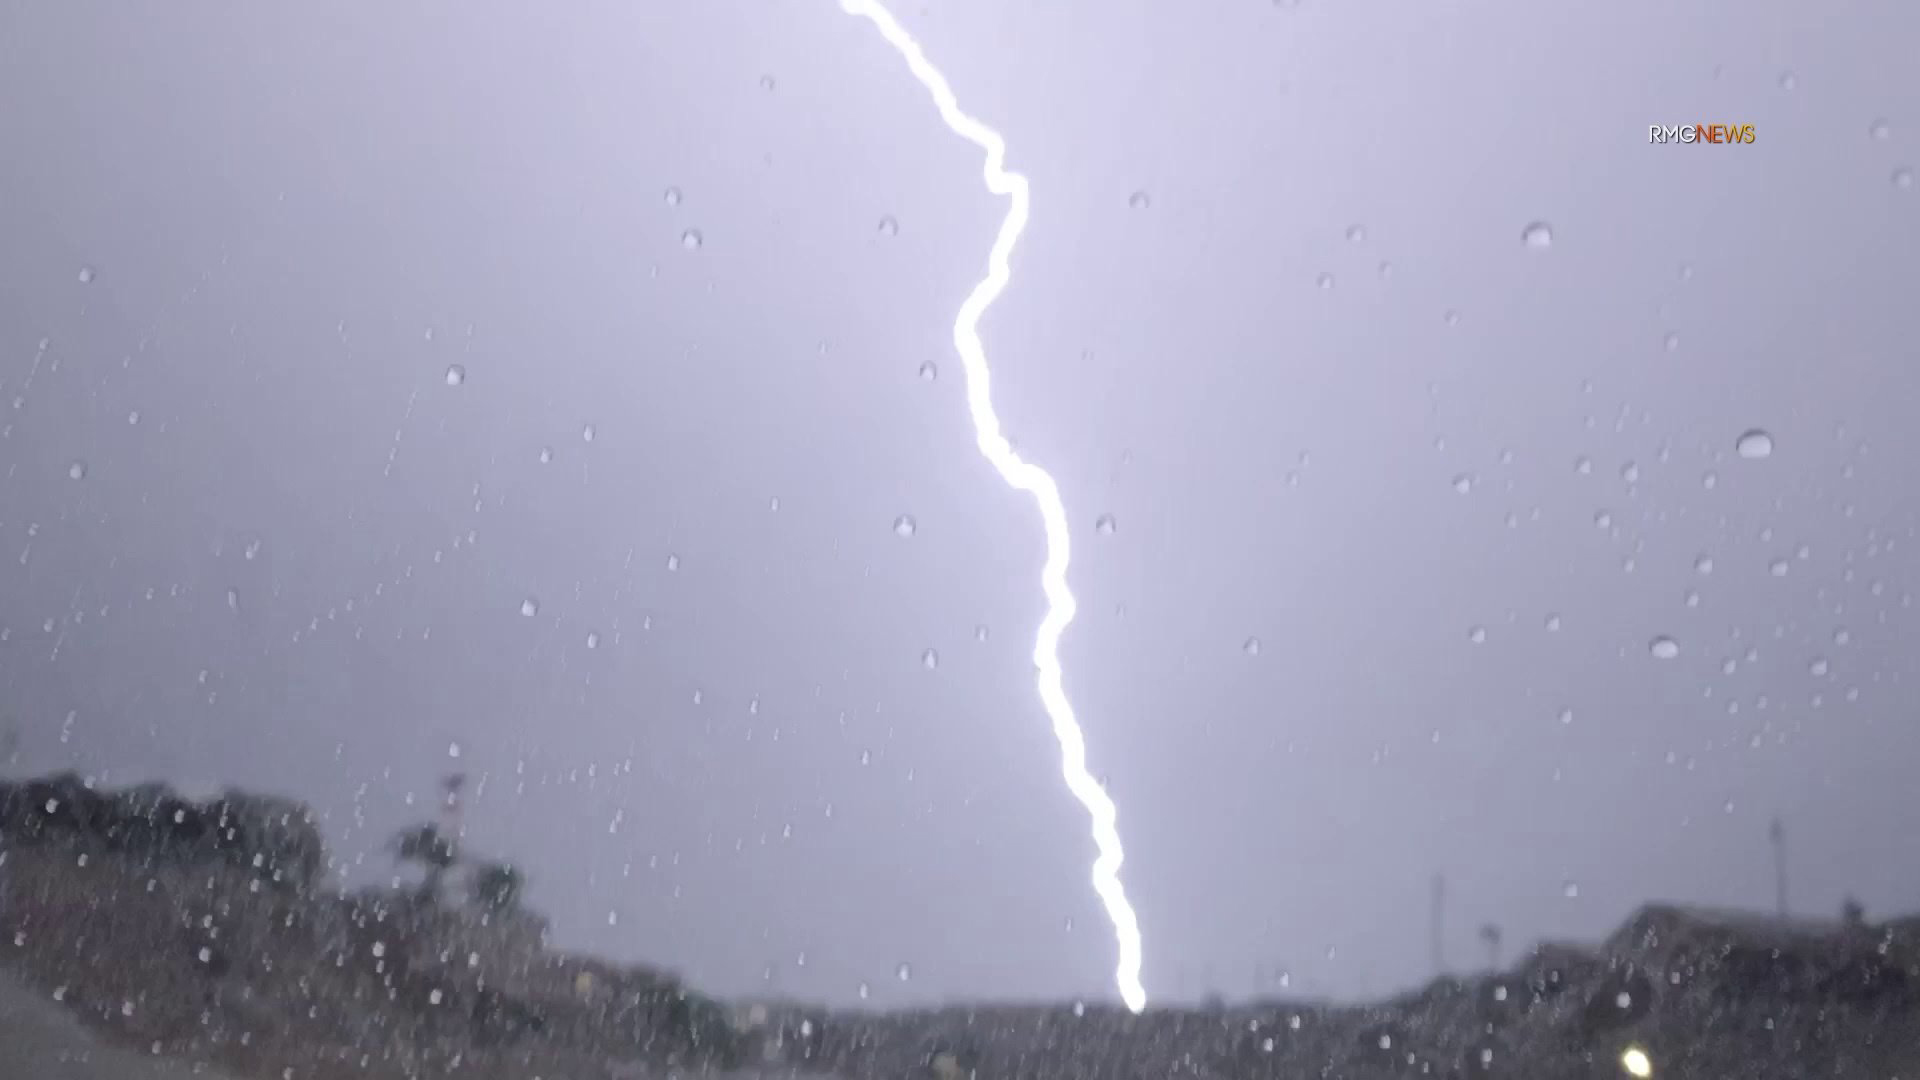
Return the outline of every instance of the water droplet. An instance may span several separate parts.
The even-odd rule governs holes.
[[[1869,136],[1876,141],[1888,141],[1891,137],[1891,124],[1886,118],[1877,118],[1869,125]]]
[[[665,204],[671,207],[680,205],[682,198],[682,194],[679,188],[671,186],[665,189],[663,196]]]
[[[923,667],[928,670],[937,670],[940,660],[937,651],[932,648],[927,648],[923,653],[921,657],[921,662]]]
[[[917,522],[912,516],[903,514],[895,518],[893,525],[893,530],[896,535],[902,538],[911,538],[917,533]]]
[[[1914,187],[1915,177],[1913,170],[1904,166],[1895,169],[1891,175],[1891,180],[1894,187],[1901,190],[1909,190]]]
[[[1679,654],[1680,649],[1676,640],[1668,636],[1663,635],[1652,638],[1649,644],[1649,652],[1655,658],[1665,660],[1675,659]]]
[[[585,638],[585,645],[590,650],[597,649],[600,641],[600,637],[598,633],[589,631]]]
[[[1526,248],[1537,250],[1543,250],[1551,247],[1553,240],[1553,230],[1549,223],[1542,221],[1537,221],[1527,225],[1523,231],[1522,237]]]
[[[858,984],[857,991],[858,997],[862,1000],[867,1000],[870,995],[870,987],[864,980]]]
[[[1774,449],[1774,440],[1768,431],[1754,427],[1742,433],[1736,440],[1736,451],[1740,457],[1755,460],[1769,458]]]
[[[1629,484],[1637,483],[1640,477],[1640,472],[1636,463],[1628,460],[1622,467],[1621,474],[1623,481]]]
[[[1589,458],[1583,456],[1576,459],[1575,466],[1577,472],[1583,475],[1589,475],[1592,471],[1592,464]]]
[[[1319,288],[1324,290],[1331,289],[1335,283],[1333,275],[1330,273],[1323,272],[1317,275],[1316,283]]]
[[[1811,674],[1817,677],[1822,677],[1828,674],[1829,670],[1829,663],[1827,659],[1823,657],[1816,657],[1809,663],[1809,670]]]
[[[683,248],[690,251],[700,248],[703,243],[703,237],[700,231],[689,227],[682,234],[681,241]]]
[[[1772,576],[1779,577],[1787,576],[1790,570],[1790,565],[1786,559],[1776,559],[1770,563],[1769,570]]]
[[[1462,473],[1455,476],[1452,482],[1452,487],[1458,494],[1465,495],[1471,492],[1474,480],[1471,474]]]
[[[95,278],[95,272],[91,266],[84,266],[79,269],[77,276],[77,280],[83,284],[91,284]]]
[[[912,973],[910,964],[903,962],[896,967],[896,978],[902,982],[906,982],[910,980]]]
[[[1485,627],[1476,625],[1469,629],[1468,636],[1470,642],[1477,645],[1482,644],[1486,641],[1487,633]]]
[[[531,617],[537,614],[539,606],[537,599],[532,597],[525,598],[519,608],[521,614],[525,617]]]
[[[1456,326],[1460,320],[1460,315],[1457,310],[1449,309],[1444,312],[1443,319],[1446,325],[1451,326]]]
[[[1558,715],[1559,722],[1563,725],[1569,725],[1573,722],[1574,714],[1572,708],[1563,708]]]
[[[670,572],[676,572],[680,567],[680,560],[677,554],[670,553],[665,561],[666,569]]]
[[[884,237],[892,237],[897,235],[899,228],[897,220],[891,215],[880,217],[877,228],[879,233]]]
[[[1677,351],[1681,342],[1680,335],[1676,332],[1669,332],[1663,340],[1663,344],[1666,351],[1671,352]]]
[[[445,374],[445,382],[447,386],[456,387],[463,385],[466,375],[464,367],[458,364],[447,367]]]
[[[978,624],[974,629],[974,636],[976,641],[983,643],[988,641],[990,636],[990,629],[984,624]]]
[[[1112,514],[1101,514],[1096,520],[1095,525],[1096,531],[1102,535],[1113,535],[1116,530],[1116,523]]]
[[[1143,190],[1133,192],[1129,199],[1129,207],[1135,210],[1144,210],[1150,208],[1151,202],[1149,194]]]
[[[592,443],[595,438],[597,433],[595,425],[589,423],[583,426],[581,434],[583,442]]]
[[[1346,232],[1346,239],[1352,243],[1361,243],[1365,241],[1367,235],[1365,227],[1360,224],[1354,224],[1349,226]]]
[[[1612,519],[1610,513],[1604,509],[1596,512],[1593,519],[1596,527],[1602,530],[1610,529],[1612,525]]]
[[[1562,622],[1560,615],[1556,613],[1549,613],[1546,617],[1545,622],[1545,626],[1548,631],[1557,631],[1561,628]]]
[[[759,81],[759,85],[762,90],[766,92],[772,92],[776,87],[776,82],[773,76],[769,75],[763,75]]]
[[[552,462],[554,455],[553,451],[551,447],[543,447],[539,453],[538,459],[540,463],[547,464]]]
[[[1713,471],[1707,471],[1702,478],[1702,486],[1709,491],[1717,487],[1718,479],[1717,474]]]
[[[1850,633],[1845,627],[1835,629],[1832,639],[1836,645],[1844,646],[1850,642]]]
[[[931,382],[936,381],[938,377],[938,369],[933,361],[925,361],[919,366],[918,373],[919,377],[922,381]]]
[[[1562,892],[1563,897],[1570,899],[1579,897],[1579,887],[1578,883],[1572,880],[1563,881]]]
[[[76,460],[71,463],[68,470],[68,475],[71,480],[80,480],[85,478],[88,472],[88,465],[83,461]]]
[[[1797,82],[1795,74],[1791,71],[1786,71],[1781,74],[1778,79],[1778,84],[1781,89],[1790,91],[1796,88]]]
[[[1702,554],[1696,557],[1694,564],[1694,568],[1697,573],[1704,575],[1712,573],[1714,568],[1714,562],[1711,556],[1707,554]]]
[[[1258,656],[1262,647],[1260,639],[1255,636],[1249,636],[1243,643],[1243,652],[1249,656]]]

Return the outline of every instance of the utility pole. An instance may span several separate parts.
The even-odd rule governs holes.
[[[1443,942],[1444,930],[1445,879],[1443,874],[1436,873],[1433,878],[1430,908],[1430,941],[1434,974],[1437,978],[1445,973],[1445,964]]]
[[[1788,894],[1784,828],[1780,819],[1776,816],[1771,821],[1769,832],[1775,866],[1776,886],[1776,905],[1778,917],[1785,919],[1788,914]]]

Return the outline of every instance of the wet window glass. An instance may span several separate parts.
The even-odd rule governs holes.
[[[1915,729],[1920,283],[1920,13],[1908,5],[1215,2],[703,0],[527,4],[0,6],[0,1074],[69,1078],[1209,1077],[1908,1076],[1920,1057],[1920,732]]]

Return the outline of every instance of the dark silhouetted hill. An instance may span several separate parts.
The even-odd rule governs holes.
[[[1761,1080],[1820,1077],[1920,1080],[1920,919],[1793,924],[1748,914],[1648,905],[1599,946],[1539,945],[1506,972],[1444,981],[1372,1006],[1276,1002],[1132,1014],[1106,1006],[979,1006],[861,1014],[774,1004],[724,1005],[688,990],[670,973],[550,949],[541,918],[529,912],[444,903],[417,891],[337,892],[324,881],[325,846],[302,805],[239,792],[197,803],[158,786],[99,793],[69,774],[0,784],[0,975],[9,1001],[52,1002],[131,1060],[208,1062],[239,1078],[310,1080],[449,1078],[575,1080],[680,1076],[1106,1080],[1177,1077],[1282,1078],[1514,1077],[1518,1080],[1589,1080],[1624,1076],[1623,1053],[1644,1051],[1657,1077]],[[7,1073],[8,1013],[0,1012],[0,1077]]]

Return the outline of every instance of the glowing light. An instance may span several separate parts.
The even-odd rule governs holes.
[[[930,95],[946,127],[984,152],[984,180],[989,192],[1009,198],[1009,208],[989,254],[987,272],[961,304],[953,326],[953,341],[964,370],[967,398],[979,449],[1009,485],[1032,496],[1040,509],[1047,546],[1040,581],[1049,606],[1038,630],[1033,658],[1038,670],[1039,693],[1061,749],[1063,776],[1070,791],[1089,813],[1097,852],[1091,880],[1115,929],[1119,954],[1115,979],[1126,1007],[1138,1014],[1147,999],[1140,979],[1141,937],[1136,914],[1118,877],[1124,856],[1116,824],[1116,805],[1088,770],[1084,735],[1064,690],[1057,646],[1061,634],[1074,617],[1077,606],[1066,579],[1070,548],[1067,516],[1054,479],[1044,470],[1018,456],[1001,430],[989,396],[990,373],[978,329],[979,319],[1005,288],[1010,276],[1009,257],[1029,218],[1029,188],[1026,178],[1005,168],[1005,141],[999,133],[962,111],[944,75],[930,63],[918,43],[877,0],[840,0],[846,13],[868,19]]]
[[[1630,1075],[1637,1078],[1647,1078],[1652,1076],[1652,1063],[1647,1053],[1639,1047],[1630,1047],[1622,1053],[1621,1060],[1622,1068]]]

